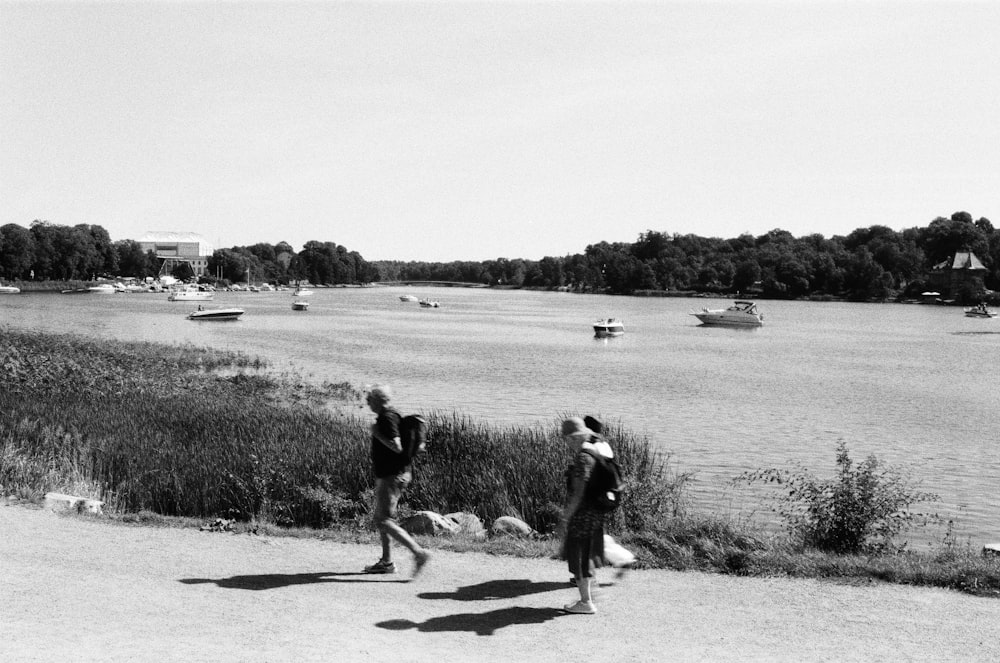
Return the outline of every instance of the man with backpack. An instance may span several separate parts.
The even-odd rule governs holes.
[[[365,573],[378,574],[391,574],[396,572],[396,566],[392,560],[391,543],[392,538],[412,552],[415,562],[413,573],[414,578],[419,574],[429,559],[429,554],[395,520],[399,498],[412,479],[410,449],[404,449],[400,431],[401,416],[390,406],[391,390],[386,384],[370,388],[366,396],[367,404],[377,416],[371,428],[371,452],[375,481],[374,520],[380,535],[382,554],[377,562],[364,568]]]

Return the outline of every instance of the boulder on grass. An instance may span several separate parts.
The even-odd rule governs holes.
[[[515,517],[509,516],[503,516],[496,519],[491,526],[491,533],[495,536],[510,536],[518,538],[525,538],[533,536],[535,532],[527,523]]]
[[[101,514],[104,502],[99,500],[51,492],[46,494],[44,499],[46,508],[56,511],[76,510],[79,513],[84,513]]]
[[[411,516],[403,520],[400,524],[406,531],[413,535],[428,535],[437,536],[456,533],[458,530],[458,525],[452,521],[435,512],[429,511],[419,511]]]
[[[482,522],[476,515],[466,512],[456,512],[454,513],[446,514],[445,518],[455,523],[458,527],[458,533],[466,535],[478,540],[484,540],[488,534]]]

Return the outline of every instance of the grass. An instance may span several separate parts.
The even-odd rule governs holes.
[[[38,503],[49,490],[105,500],[112,521],[189,526],[217,518],[235,519],[237,531],[288,536],[321,536],[345,541],[376,542],[369,525],[372,488],[368,432],[369,420],[339,415],[331,404],[356,404],[362,395],[349,384],[312,385],[294,375],[275,375],[263,361],[243,355],[178,345],[92,341],[78,336],[30,334],[0,329],[0,493]],[[801,537],[766,534],[751,523],[733,522],[723,514],[690,514],[685,500],[690,475],[675,473],[670,458],[654,452],[648,441],[613,422],[606,431],[627,474],[627,501],[609,522],[609,530],[639,557],[639,566],[762,576],[773,575],[947,587],[989,597],[1000,594],[1000,562],[945,537],[941,544],[919,552],[885,546],[863,555],[817,550]],[[552,534],[564,500],[566,453],[553,425],[496,426],[453,413],[429,412],[428,451],[421,458],[404,509],[471,512],[487,523],[502,515],[516,515],[542,534],[533,540],[442,538],[428,542],[435,547],[537,557],[552,555],[557,547]]]

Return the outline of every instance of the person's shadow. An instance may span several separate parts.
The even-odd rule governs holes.
[[[418,594],[418,598],[429,599],[447,599],[461,601],[472,601],[506,599],[533,594],[570,588],[569,583],[555,582],[536,582],[526,579],[505,579],[503,580],[493,580],[477,584],[460,587],[453,592],[426,592]]]
[[[421,623],[403,619],[385,621],[377,623],[377,627],[389,630],[401,631],[411,629],[426,633],[439,632],[473,632],[481,636],[494,635],[497,630],[504,627],[514,625],[540,624],[566,613],[554,608],[510,607],[483,613],[466,613],[430,618]]]
[[[319,573],[281,574],[241,575],[225,578],[214,579],[200,578],[190,578],[180,579],[179,582],[191,585],[213,583],[222,588],[250,590],[267,590],[296,585],[320,583],[385,582],[406,583],[411,581],[407,578],[384,579],[360,572],[323,572]],[[350,576],[364,576],[362,578]]]

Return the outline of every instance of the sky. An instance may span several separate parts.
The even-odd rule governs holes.
[[[995,2],[529,2],[0,2],[0,223],[100,224],[114,240],[136,239],[148,231],[197,231],[218,248],[285,241],[298,251],[306,241],[336,242],[370,260],[489,260],[569,255],[598,242],[634,242],[646,230],[727,238],[781,228],[798,237],[817,232],[827,237],[878,224],[901,231],[962,210],[1000,223],[999,3]]]

